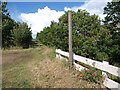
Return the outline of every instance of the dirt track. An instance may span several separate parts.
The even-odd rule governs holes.
[[[22,52],[14,51],[10,51],[6,53],[4,51],[2,54],[2,63],[3,65],[7,64],[16,63],[14,62],[19,62],[19,61],[24,59],[27,58],[31,58],[32,57],[28,51],[23,52],[22,50]]]

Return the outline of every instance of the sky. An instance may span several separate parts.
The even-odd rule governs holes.
[[[38,32],[42,31],[44,27],[46,27],[50,26],[52,20],[53,21],[58,22],[59,17],[63,15],[66,12],[64,11],[72,10],[76,12],[79,9],[87,10],[91,15],[95,14],[99,16],[101,18],[99,19],[104,19],[105,15],[103,15],[103,9],[107,4],[107,2],[111,2],[111,0],[102,0],[98,2],[99,1],[93,0],[83,0],[80,2],[8,2],[7,7],[9,11],[12,18],[16,21],[25,22],[27,23],[30,28],[31,26],[32,34],[33,38],[35,38],[37,33]]]

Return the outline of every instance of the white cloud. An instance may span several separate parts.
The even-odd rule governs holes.
[[[82,9],[88,11],[91,15],[94,14],[98,15],[101,19],[104,19],[105,15],[103,15],[103,9],[107,4],[107,2],[113,1],[111,0],[106,0],[102,1],[104,0],[97,2],[99,1],[93,0],[86,0],[84,4],[78,7],[74,7],[70,8],[68,7],[64,7],[64,11],[61,11],[52,10],[49,8],[47,6],[42,9],[38,9],[38,11],[34,13],[27,13],[29,14],[23,13],[21,14],[20,17],[22,20],[22,21],[27,22],[28,26],[30,26],[33,34],[33,37],[35,37],[36,33],[42,31],[44,27],[50,26],[52,20],[53,21],[58,22],[58,18],[64,14],[65,12],[65,11],[72,10],[76,12],[78,9]]]
[[[21,14],[20,17],[22,20],[23,21],[27,23],[30,28],[31,26],[32,33],[34,38],[36,33],[37,35],[37,31],[38,32],[42,31],[44,27],[50,26],[52,20],[53,21],[58,22],[58,18],[64,14],[64,11],[60,11],[52,10],[46,6],[47,7],[45,7],[42,9],[38,9],[38,11],[34,13],[27,13],[29,14],[23,13]]]
[[[70,10],[77,11],[78,9],[82,9],[88,11],[91,15],[95,14],[99,16],[101,18],[99,19],[104,19],[105,15],[103,15],[104,8],[107,4],[107,2],[111,2],[113,0],[102,0],[98,1],[94,0],[86,0],[85,4],[81,5],[83,6],[77,7],[71,7],[73,8],[65,7],[64,10],[66,11]]]

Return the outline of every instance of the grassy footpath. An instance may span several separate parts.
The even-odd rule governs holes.
[[[40,48],[33,48],[27,49],[7,50],[3,51],[3,69],[2,76],[3,84],[2,82],[3,88],[10,88],[98,88],[102,87],[98,84],[97,84],[83,80],[80,77],[80,72],[79,72],[75,70],[70,70],[68,67],[68,63],[64,61],[58,60],[55,57],[55,50],[53,49],[51,49],[45,46],[41,46]]]

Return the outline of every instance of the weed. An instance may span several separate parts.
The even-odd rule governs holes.
[[[120,77],[107,73],[108,77],[109,78],[119,83],[120,83]]]
[[[24,88],[28,88],[32,85],[30,85],[28,80],[22,80],[18,85],[18,87]]]
[[[102,78],[102,72],[99,70],[93,67],[89,68],[91,69],[86,69],[81,71],[80,77],[83,77],[81,78],[90,82],[101,83],[102,81],[103,76]]]
[[[49,56],[50,60],[53,60],[54,59],[56,54],[55,49],[54,49],[49,53],[48,54],[48,58]]]
[[[65,68],[69,68],[70,64],[69,66],[69,61],[65,60],[64,58],[62,61],[62,62]]]

